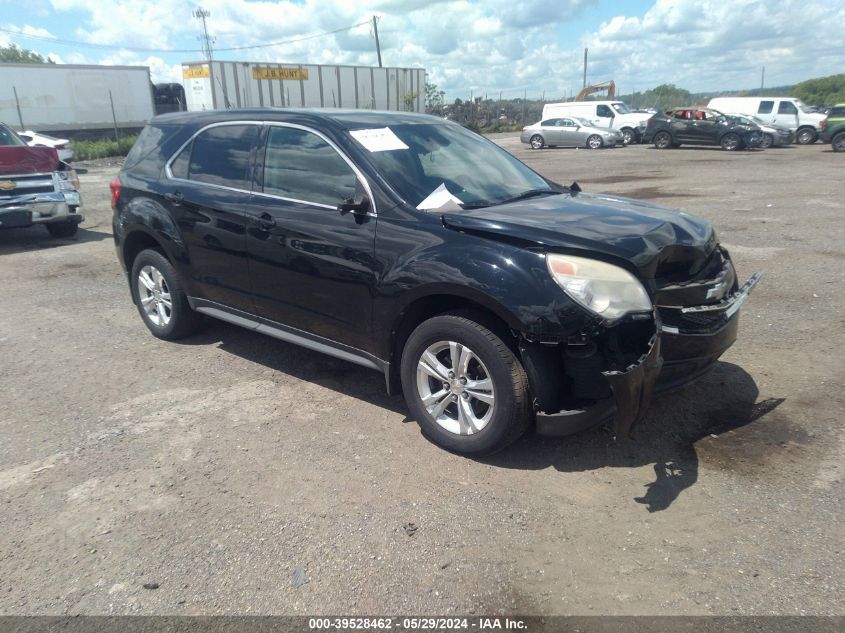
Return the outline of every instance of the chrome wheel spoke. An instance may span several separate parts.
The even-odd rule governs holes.
[[[448,380],[448,369],[438,360],[434,354],[427,350],[423,355],[418,364],[419,369],[423,371],[433,378],[440,380]]]
[[[144,287],[149,291],[155,290],[155,283],[146,267],[140,271],[139,276],[139,280]]]
[[[172,303],[171,298],[169,293],[162,292],[158,301],[165,306],[168,310],[172,310]]]
[[[476,425],[477,420],[468,400],[460,398],[458,402],[458,419],[462,434],[470,434],[479,430],[480,430],[477,424]]]
[[[486,392],[474,390],[467,389],[465,393],[468,393],[470,397],[485,403],[492,406],[494,403],[494,396],[492,392]]]
[[[422,398],[423,403],[426,408],[430,410],[431,407],[442,399],[448,396],[450,392],[447,390],[442,389],[436,393],[432,393]]]
[[[452,401],[451,397],[447,395],[434,405],[428,409],[429,413],[436,419],[437,419],[444,413],[446,409]]]

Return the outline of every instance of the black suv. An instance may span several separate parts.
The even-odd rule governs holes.
[[[143,131],[112,186],[116,248],[141,317],[154,335],[167,340],[187,336],[208,315],[383,372],[389,392],[403,391],[411,414],[434,443],[467,454],[486,454],[512,443],[534,420],[540,433],[563,434],[612,420],[617,435],[626,435],[645,411],[654,390],[683,384],[706,370],[736,339],[739,310],[759,276],[739,288],[730,258],[708,223],[693,216],[639,201],[586,193],[548,181],[493,143],[453,123],[425,115],[363,111],[253,109],[157,116]]]
[[[720,146],[727,151],[749,148],[757,148],[761,146],[763,136],[760,127],[755,124],[749,125],[711,109],[693,107],[675,109],[653,115],[647,122],[643,138],[643,143],[653,143],[657,149],[666,149],[672,147],[678,147],[683,144]]]

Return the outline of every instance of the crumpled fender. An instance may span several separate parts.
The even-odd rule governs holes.
[[[661,351],[661,336],[656,332],[649,341],[648,350],[633,364],[624,371],[607,371],[602,373],[611,386],[615,403],[614,434],[616,438],[629,437],[634,426],[641,421],[648,409],[663,362]]]

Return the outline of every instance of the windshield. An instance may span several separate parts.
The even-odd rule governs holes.
[[[416,208],[441,185],[465,207],[489,206],[531,193],[556,193],[544,179],[498,146],[456,124],[438,123],[434,124],[399,124],[388,128],[408,148],[366,152],[384,178],[405,201]],[[367,149],[366,143],[359,143]]]
[[[11,130],[4,126],[0,126],[0,146],[20,146],[26,144]]]
[[[797,99],[794,102],[795,104],[802,112],[807,113],[812,113],[815,111],[801,101]]]
[[[612,107],[619,113],[622,114],[626,114],[631,113],[630,108],[623,102],[612,103]]]

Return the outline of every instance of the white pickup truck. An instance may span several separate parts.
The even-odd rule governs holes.
[[[78,178],[74,169],[59,159],[56,149],[49,147],[30,147],[7,126],[0,124],[0,229],[28,227],[37,224],[43,224],[52,237],[69,237],[75,234],[84,217],[79,211],[81,204]]]

